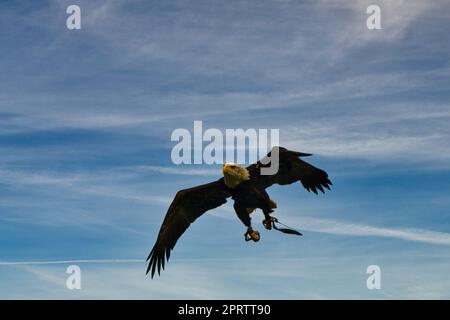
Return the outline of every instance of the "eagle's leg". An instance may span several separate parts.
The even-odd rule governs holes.
[[[265,206],[264,205],[263,211],[265,218],[262,223],[267,230],[271,230],[273,225],[273,222],[274,220],[272,216],[270,216],[270,213],[272,213],[274,208],[277,208],[277,206],[276,202],[271,199],[269,199],[269,200]]]
[[[239,204],[235,202],[234,207],[236,213],[239,218],[247,228],[247,232],[244,235],[246,241],[252,240],[256,242],[260,240],[260,235],[258,231],[253,229],[251,225],[251,221],[250,214],[245,206],[239,205]]]

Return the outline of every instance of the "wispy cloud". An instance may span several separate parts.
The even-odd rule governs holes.
[[[155,166],[137,166],[135,169],[145,171],[155,172],[163,174],[177,175],[200,176],[219,176],[221,172],[219,169],[194,168],[187,166],[175,166],[171,167]]]
[[[37,261],[11,261],[7,262],[3,261],[0,261],[0,266],[9,266],[32,265],[41,265],[68,264],[86,263],[103,264],[113,264],[120,263],[118,264],[127,263],[144,263],[146,260],[138,259],[75,259],[73,260],[59,260]]]
[[[306,217],[294,217],[290,216],[286,220],[293,224],[298,225],[303,230],[337,235],[350,236],[381,237],[400,239],[402,240],[420,242],[429,244],[446,245],[450,245],[450,233],[440,232],[428,230],[411,228],[378,227],[369,225],[345,222],[329,219],[322,219]]]

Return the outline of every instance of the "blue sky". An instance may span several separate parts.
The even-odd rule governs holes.
[[[338,299],[450,298],[450,196],[450,105],[450,48],[448,41],[450,6],[447,1],[205,1],[168,1],[1,1],[0,14],[0,298],[13,299],[33,298],[95,299],[124,298],[153,299],[173,298]],[[279,128],[282,146],[316,155],[307,160],[328,172],[334,184],[333,191],[316,197],[297,185],[270,188],[269,193],[278,202],[277,217],[306,234],[302,239],[263,230],[260,213],[253,219],[263,238],[256,244],[243,242],[244,227],[235,216],[230,203],[198,219],[181,238],[162,277],[151,280],[145,277],[144,262],[175,191],[219,178],[221,166],[174,166],[171,161],[171,132],[177,128],[193,128],[193,120],[202,120],[205,128]],[[73,259],[82,269],[82,290],[66,290],[66,269]],[[77,3],[81,8],[82,30],[66,30],[66,6]],[[366,6],[376,3],[381,7],[382,30],[366,29]],[[367,265],[379,264],[382,274],[382,290],[366,289]]]

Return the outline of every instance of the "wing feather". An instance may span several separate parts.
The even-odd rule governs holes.
[[[256,183],[265,188],[269,187],[274,184],[285,185],[299,181],[307,191],[316,193],[317,195],[319,190],[324,194],[324,188],[330,190],[331,183],[326,172],[300,159],[299,156],[306,155],[298,152],[290,151],[279,146],[279,168],[276,174],[270,175],[261,175],[261,167],[265,167],[259,162],[246,168],[250,171],[250,175],[254,178]],[[270,157],[271,153],[267,155]],[[269,166],[270,164],[264,165]]]
[[[151,271],[152,279],[157,270],[159,275],[161,271],[165,268],[165,262],[169,260],[170,254],[178,240],[188,227],[192,223],[199,217],[207,211],[220,206],[225,203],[230,195],[222,179],[192,188],[182,190],[177,193],[168,210],[158,235],[156,242],[147,259],[148,263],[147,274]]]

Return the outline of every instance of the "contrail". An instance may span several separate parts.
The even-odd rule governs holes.
[[[93,263],[100,263],[98,264],[105,263],[143,263],[146,261],[142,259],[81,259],[77,260],[61,260],[39,261],[22,261],[0,262],[0,266],[24,265],[43,265],[60,264]]]
[[[450,233],[429,230],[409,228],[401,228],[379,227],[370,225],[342,222],[337,220],[314,218],[306,217],[290,216],[286,218],[290,224],[299,225],[300,229],[317,232],[337,235],[352,236],[368,236],[393,238],[424,243],[450,246]]]
[[[134,263],[143,263],[147,262],[143,259],[73,259],[71,260],[56,260],[34,261],[0,261],[0,266],[39,265],[67,264],[88,263],[108,264],[115,263],[119,264]],[[196,262],[202,261],[203,262],[214,262],[227,261],[234,260],[239,261],[242,259],[233,257],[231,258],[204,258],[182,259],[176,259],[172,260],[172,263],[176,263],[179,262],[183,263]]]

